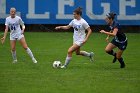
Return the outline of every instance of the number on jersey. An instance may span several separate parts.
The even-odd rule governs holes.
[[[10,29],[12,30],[16,30],[16,29],[15,25],[11,25]]]

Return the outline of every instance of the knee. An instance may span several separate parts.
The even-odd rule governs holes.
[[[80,55],[80,52],[76,52],[76,55]]]
[[[23,46],[23,47],[26,51],[28,48],[28,46]]]
[[[13,52],[17,50],[15,48],[11,48],[12,53]]]
[[[68,53],[68,54],[72,54],[72,52],[69,48]]]
[[[116,53],[116,58],[119,59],[121,58],[121,55],[117,54]]]
[[[105,49],[106,54],[107,53],[111,51],[112,50],[110,50],[106,48]]]

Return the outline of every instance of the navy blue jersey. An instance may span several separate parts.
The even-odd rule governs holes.
[[[125,35],[121,29],[121,28],[120,24],[115,21],[113,21],[113,24],[109,27],[111,32],[112,31],[116,28],[118,29],[118,31],[115,37],[115,40],[119,42],[123,42],[127,40],[125,39],[127,39]]]

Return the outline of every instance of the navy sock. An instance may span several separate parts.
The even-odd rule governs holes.
[[[117,60],[121,63],[124,63],[124,61],[122,57]]]
[[[125,64],[123,58],[119,58],[118,61],[119,61],[121,65],[120,64],[120,68],[125,68]]]

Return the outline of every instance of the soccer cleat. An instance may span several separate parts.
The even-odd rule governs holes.
[[[34,58],[32,59],[33,63],[37,63],[37,60]]]
[[[17,60],[13,60],[12,64],[13,63],[17,63]]]
[[[125,68],[125,63],[123,63],[125,62],[121,63],[120,68]]]
[[[93,62],[95,60],[93,58],[94,54],[95,53],[91,52],[89,58],[90,56],[90,61]]]
[[[59,67],[62,69],[66,69],[66,66],[62,65],[64,66]]]
[[[117,59],[115,55],[114,58],[112,62],[115,63]]]

